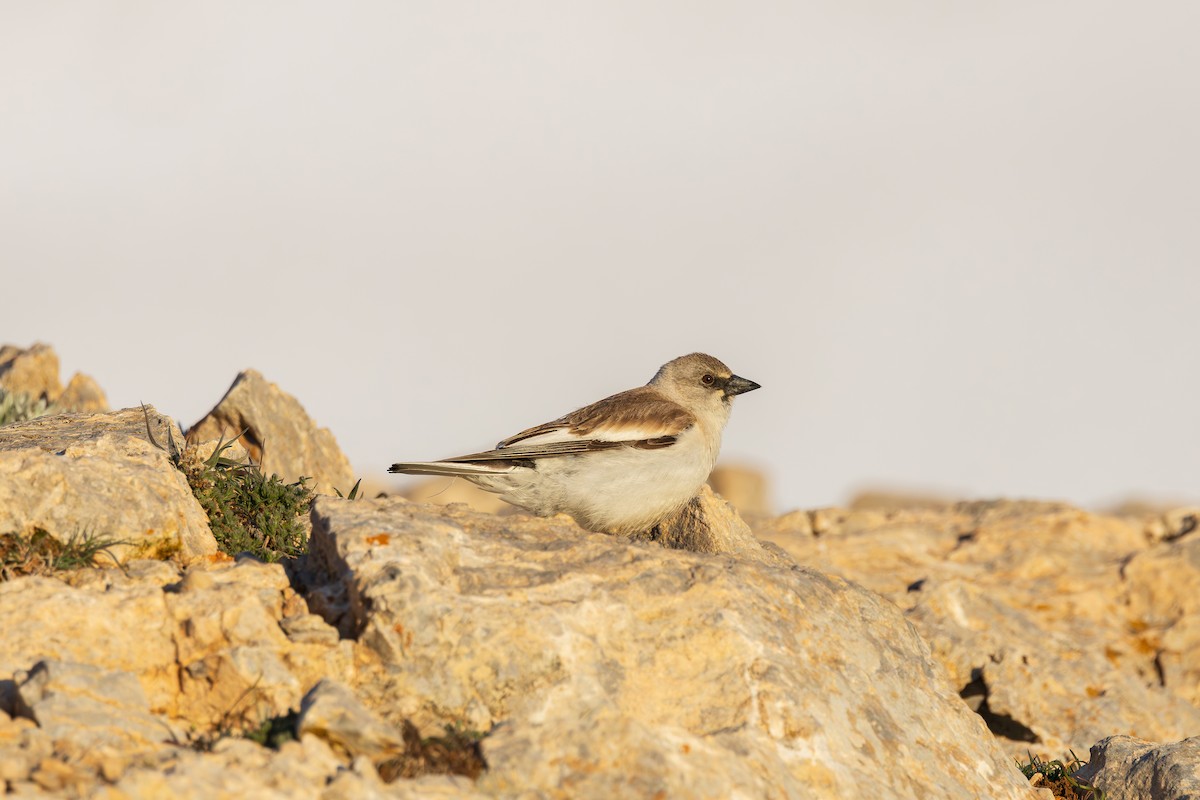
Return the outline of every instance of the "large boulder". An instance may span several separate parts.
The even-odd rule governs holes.
[[[313,559],[344,592],[344,605],[328,604],[325,612],[360,643],[359,697],[393,725],[407,718],[428,735],[449,725],[489,732],[482,749],[489,768],[475,787],[488,796],[627,796],[984,797],[1032,797],[1028,783],[947,683],[927,647],[894,606],[854,584],[807,569],[724,555],[699,555],[585,532],[562,518],[494,517],[459,507],[439,508],[393,499],[354,502],[320,497],[314,505]]]
[[[296,399],[254,370],[245,370],[239,374],[222,399],[211,411],[188,430],[186,439],[193,443],[237,437],[251,457],[266,474],[277,474],[286,481],[293,482],[303,477],[312,479],[311,488],[321,494],[348,493],[356,480],[349,462],[338,446],[333,434],[326,428],[319,428]]]
[[[0,534],[30,535],[39,528],[63,543],[91,536],[123,542],[110,548],[113,555],[127,557],[150,555],[158,557],[178,553],[188,558],[214,554],[218,548],[209,527],[207,515],[196,500],[183,474],[173,465],[169,452],[170,442],[182,443],[182,435],[174,422],[149,406],[101,414],[67,414],[46,416],[0,428]]]

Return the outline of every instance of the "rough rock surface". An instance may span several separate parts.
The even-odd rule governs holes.
[[[409,718],[425,732],[456,723],[492,733],[482,742],[489,769],[476,785],[486,795],[537,794],[577,797],[651,796],[962,797],[1033,797],[1033,791],[981,724],[947,685],[924,644],[892,605],[852,584],[807,569],[673,551],[584,532],[565,521],[483,515],[459,508],[439,509],[398,500],[352,501],[319,498],[314,508],[313,556],[348,590],[343,625],[359,636],[366,662],[357,680],[358,693],[385,718]]]
[[[654,530],[632,538],[656,542],[666,547],[693,552],[715,554],[735,554],[744,559],[754,559],[781,566],[790,566],[795,562],[777,546],[759,541],[731,505],[715,494],[706,484],[697,496],[675,516],[661,523]]]
[[[256,370],[246,370],[239,374],[221,401],[203,418],[194,424],[187,433],[188,441],[195,443],[222,438],[227,440],[243,431],[239,441],[266,474],[277,474],[289,483],[305,476],[314,480],[310,485],[316,492],[333,495],[336,489],[347,494],[355,482],[353,470],[328,429],[318,427],[295,398],[268,381]]]
[[[57,742],[69,742],[71,746],[89,749],[103,747],[125,750],[139,750],[179,735],[165,718],[149,713],[149,700],[134,674],[121,670],[108,670],[88,664],[46,659],[37,663],[28,674],[17,673],[15,715],[35,722],[44,734]]]
[[[1067,746],[1081,752],[1099,737],[1119,731],[1161,741],[1183,738],[1200,729],[1200,711],[1193,703],[1200,638],[1196,597],[1200,597],[1196,533],[1153,544],[1142,521],[1090,514],[1061,504],[1001,501],[962,503],[942,509],[930,508],[803,511],[759,523],[756,534],[781,546],[799,562],[854,580],[884,595],[905,610],[968,700],[978,706],[986,699],[991,723],[1015,757],[1031,751],[1053,758],[1067,757]]]
[[[171,437],[181,443],[182,437],[176,424],[149,406],[95,415],[69,414],[48,416],[0,428],[0,533],[28,534],[39,527],[63,543],[74,536],[101,536],[126,542],[111,549],[119,556],[181,553],[188,557],[209,555],[218,551],[205,513],[193,495],[182,473],[173,465],[165,449]],[[149,428],[159,445],[150,442]]]
[[[48,345],[38,343],[24,349],[13,345],[0,346],[0,388],[16,393],[29,395],[55,405],[60,410],[93,413],[107,410],[107,398],[93,378],[77,372],[64,390],[59,377],[60,369],[59,359],[53,348]]]
[[[1130,626],[1140,630],[1144,646],[1155,653],[1154,665],[1161,681],[1200,708],[1200,532],[1163,541],[1131,558],[1123,570],[1123,598]],[[1192,730],[1200,732],[1200,725]],[[1169,737],[1157,737],[1160,741]]]
[[[0,689],[43,660],[68,661],[135,676],[146,696],[148,712],[204,730],[255,722],[296,708],[305,692],[325,675],[348,681],[353,659],[349,642],[341,642],[321,620],[309,614],[304,601],[295,594],[282,567],[246,559],[238,562],[218,561],[208,566],[194,565],[184,575],[172,564],[148,560],[130,563],[125,570],[93,569],[69,574],[71,584],[55,578],[28,577],[0,584]],[[285,631],[286,621],[307,620],[296,628],[310,633],[293,638]],[[332,635],[312,636],[312,629],[324,629]]]
[[[1111,736],[1095,744],[1090,750],[1088,764],[1075,776],[1104,791],[1106,800],[1197,800],[1200,796],[1200,736],[1166,744],[1157,744],[1126,736]]]
[[[381,760],[404,752],[404,741],[399,729],[380,720],[362,704],[349,687],[330,679],[322,679],[304,697],[296,727],[298,734],[312,734],[324,740],[336,749],[353,757],[365,756],[377,763]]]

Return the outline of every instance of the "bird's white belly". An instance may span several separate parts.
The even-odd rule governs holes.
[[[711,447],[696,427],[683,434],[674,445],[659,449],[624,448],[587,453],[571,457],[538,459],[536,471],[520,469],[487,488],[498,493],[507,501],[540,515],[568,513],[582,526],[591,530],[622,534],[638,533],[649,529],[680,508],[697,494],[711,472],[719,443]]]

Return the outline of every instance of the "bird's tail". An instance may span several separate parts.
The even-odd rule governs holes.
[[[469,463],[430,462],[400,462],[392,465],[387,472],[417,475],[450,476],[468,477],[505,474],[513,471],[514,467],[509,464],[492,464],[488,465]]]

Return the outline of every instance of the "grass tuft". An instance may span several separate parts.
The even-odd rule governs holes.
[[[112,551],[112,547],[129,544],[127,541],[85,532],[71,534],[66,542],[59,541],[42,528],[36,528],[29,536],[13,533],[0,535],[0,581],[28,575],[52,575],[58,572],[96,567],[99,556],[103,555],[119,567],[120,563]]]
[[[1042,788],[1049,788],[1053,793],[1056,800],[1104,800],[1104,792],[1074,778],[1073,774],[1086,764],[1072,753],[1070,760],[1066,763],[1060,760],[1045,761],[1030,753],[1028,762],[1022,763],[1018,760],[1018,769],[1030,780],[1032,785]]]

